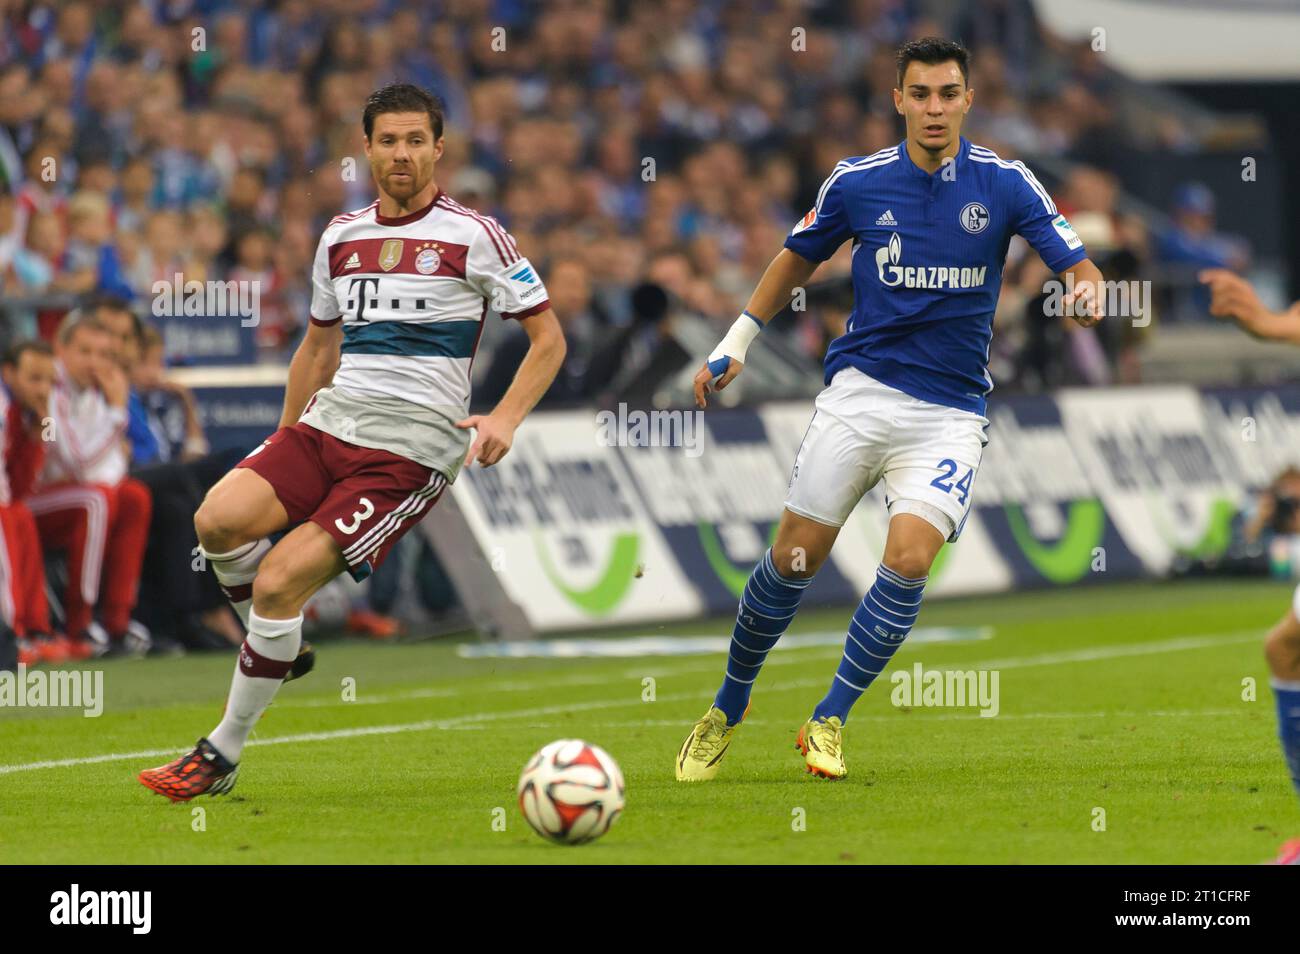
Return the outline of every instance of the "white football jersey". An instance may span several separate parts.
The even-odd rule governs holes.
[[[340,365],[334,385],[358,394],[375,393],[430,407],[468,407],[471,365],[489,308],[508,318],[524,318],[549,308],[548,293],[534,267],[520,254],[512,236],[494,219],[467,208],[440,192],[426,209],[397,218],[380,216],[377,204],[333,218],[323,233],[313,267],[312,323],[329,324],[342,319],[344,336]]]
[[[494,219],[468,208],[440,192],[427,208],[396,219],[379,215],[378,203],[334,218],[323,232],[314,261],[311,321],[321,326],[342,322],[341,358],[332,386],[321,390],[309,403],[300,420],[356,445],[386,449],[434,468],[454,480],[467,446],[468,433],[453,426],[468,414],[472,363],[489,309],[507,318],[524,318],[549,308],[548,294],[536,270],[520,253],[511,235]]]

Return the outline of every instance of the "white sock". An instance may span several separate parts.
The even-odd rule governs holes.
[[[220,586],[247,630],[252,599],[252,584],[262,559],[271,548],[270,539],[263,538],[244,545],[226,553],[211,553],[200,547],[200,552],[211,564]]]
[[[249,734],[276,694],[299,651],[303,618],[300,614],[291,619],[268,619],[249,611],[249,632],[241,648],[224,715],[219,725],[208,737],[213,746],[232,763],[238,763]]]

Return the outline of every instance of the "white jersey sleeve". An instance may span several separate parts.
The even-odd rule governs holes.
[[[466,277],[485,298],[489,308],[505,318],[521,319],[549,309],[549,296],[540,276],[529,260],[521,255],[513,238],[494,218],[484,216],[482,224],[468,250]]]
[[[312,292],[310,314],[313,324],[334,324],[342,315],[331,274],[328,245],[326,240],[327,230],[318,243],[312,270]]]

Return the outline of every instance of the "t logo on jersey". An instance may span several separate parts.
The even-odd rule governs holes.
[[[817,217],[816,209],[814,208],[809,210],[803,218],[796,224],[791,233],[791,235],[797,234],[802,231],[815,224]]]
[[[400,263],[402,256],[404,241],[400,239],[389,239],[383,243],[379,257],[379,265],[383,271],[390,271]]]

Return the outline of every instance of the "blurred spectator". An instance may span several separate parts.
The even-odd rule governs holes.
[[[1300,469],[1289,467],[1276,475],[1268,487],[1259,493],[1242,527],[1242,537],[1246,543],[1253,544],[1266,542],[1273,536],[1300,536]]]
[[[1191,553],[1179,554],[1170,569],[1172,576],[1273,576],[1284,579],[1300,578],[1300,469],[1289,466],[1280,472],[1246,505],[1240,508],[1231,521],[1229,536],[1222,550],[1202,555]]]
[[[6,349],[0,371],[0,552],[6,572],[0,574],[0,618],[17,636],[17,661],[29,665],[39,662],[59,664],[72,657],[76,647],[65,638],[53,636],[45,587],[44,559],[35,519],[26,504],[43,463],[50,395],[55,377],[53,355],[48,343],[25,339]]]
[[[1179,320],[1208,320],[1210,299],[1209,292],[1195,281],[1196,272],[1205,268],[1225,268],[1237,272],[1244,271],[1249,261],[1249,244],[1241,238],[1216,231],[1214,194],[1203,183],[1189,182],[1180,186],[1173,197],[1172,224],[1159,235],[1156,245],[1157,259],[1168,269],[1170,282],[1175,285],[1174,314]]]
[[[131,452],[131,478],[147,489],[152,503],[137,604],[140,621],[150,634],[150,652],[173,652],[181,647],[220,648],[242,641],[242,632],[211,574],[194,572],[191,563],[197,546],[192,517],[205,493],[244,453],[237,450],[209,456],[193,395],[187,388],[167,379],[162,369],[162,339],[157,330],[144,325],[121,298],[101,297],[87,308],[113,338],[113,356],[130,381],[126,436]]]
[[[113,356],[125,374],[128,383],[126,439],[131,463],[137,465],[154,461],[160,456],[159,445],[150,427],[145,408],[132,380],[133,369],[138,362],[140,354],[141,323],[124,299],[104,295],[83,306],[101,324],[111,337]]]
[[[207,455],[209,448],[198,414],[196,401],[190,389],[169,379],[166,374],[164,358],[164,344],[161,332],[150,326],[144,326],[140,333],[141,358],[131,369],[132,384],[145,409],[147,425],[154,437],[157,453],[153,458],[136,459],[138,464],[194,460]]]
[[[128,456],[125,441],[129,382],[115,355],[115,338],[97,318],[83,311],[72,311],[61,324],[55,346],[57,377],[50,409],[55,439],[50,441],[39,487],[27,502],[36,519],[45,551],[67,550],[68,580],[64,598],[65,630],[82,650],[144,652],[149,646],[148,632],[132,618],[152,506],[148,488],[127,476]]]
[[[604,343],[610,336],[610,321],[601,306],[592,299],[590,279],[585,263],[575,257],[553,261],[545,271],[547,288],[552,306],[561,323],[568,348],[564,364],[541,403],[572,403],[595,398],[618,371],[618,364],[602,353]],[[512,327],[497,348],[486,376],[475,390],[474,400],[489,405],[498,401],[508,388],[529,346],[527,335],[517,327]]]
[[[1189,266],[1193,269],[1219,267],[1241,272],[1246,267],[1249,257],[1248,245],[1243,239],[1218,232],[1215,228],[1215,201],[1213,193],[1203,183],[1189,182],[1179,187],[1173,201],[1173,218],[1171,227],[1161,234],[1157,246],[1157,255],[1162,262]]]

